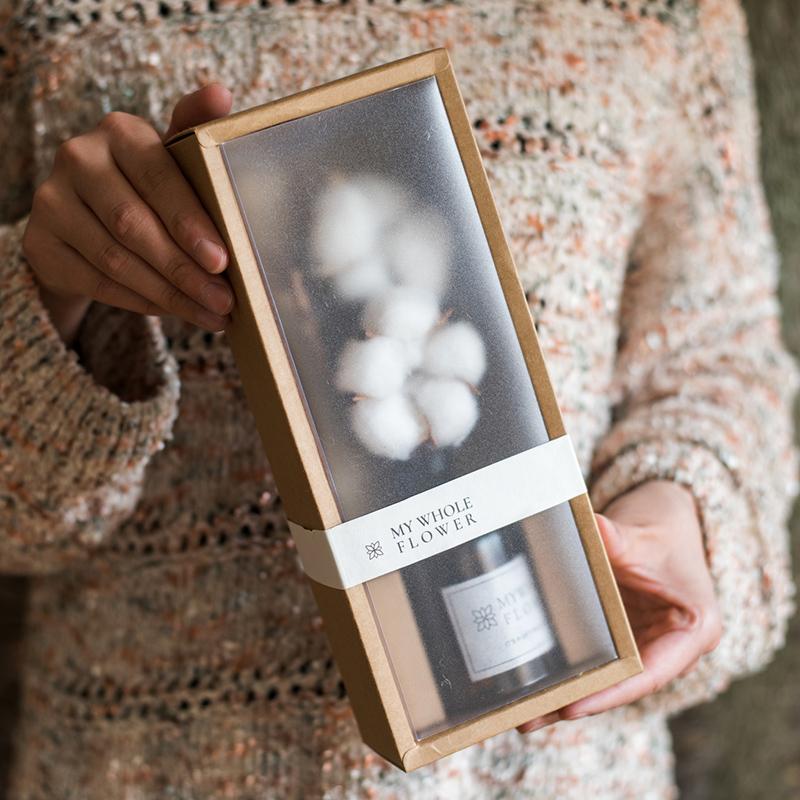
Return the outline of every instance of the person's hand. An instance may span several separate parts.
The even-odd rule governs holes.
[[[691,492],[676,483],[661,480],[647,482],[619,497],[606,508],[604,515],[596,514],[598,524],[642,658],[644,671],[617,684],[518,727],[520,733],[528,733],[562,719],[575,719],[630,703],[658,691],[673,679],[692,670],[701,656],[713,650],[719,642],[722,629],[715,593],[707,562],[699,519]]]
[[[220,235],[167,150],[159,133],[142,118],[120,112],[111,112],[94,130],[65,141],[58,149],[51,174],[36,190],[22,244],[23,254],[34,271],[44,303],[61,337],[70,345],[92,300],[147,315],[173,314],[213,332],[223,330],[234,299],[227,281],[220,275],[229,260]],[[164,140],[178,130],[228,114],[231,106],[231,93],[216,83],[183,97],[177,104]]]

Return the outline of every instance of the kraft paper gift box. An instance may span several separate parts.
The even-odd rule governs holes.
[[[227,333],[276,480],[304,569],[308,575],[362,735],[374,750],[407,772],[625,679],[642,668],[569,437],[565,430],[447,52],[440,49],[403,59],[181,132],[167,146],[211,214],[232,252],[230,275],[237,301]]]

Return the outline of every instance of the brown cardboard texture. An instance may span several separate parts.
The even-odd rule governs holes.
[[[241,136],[432,76],[436,79],[514,325],[550,438],[566,433],[529,310],[501,224],[447,52],[437,49],[394,62],[181,132],[166,145],[212,216],[231,252],[230,276],[237,302],[227,332],[245,390],[289,518],[308,529],[327,529],[342,522],[308,414],[223,159],[219,145]],[[640,658],[586,493],[569,501],[609,627],[618,658],[537,693],[422,740],[415,739],[364,585],[341,590],[310,581],[345,685],[365,743],[407,772],[614,684],[642,670]],[[566,599],[554,617],[564,625],[565,648],[580,661],[580,642],[569,642],[570,608]],[[420,675],[420,703],[428,702],[433,716],[438,713],[433,675]],[[410,653],[421,644],[408,642]]]

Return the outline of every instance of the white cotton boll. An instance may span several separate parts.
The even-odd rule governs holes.
[[[443,219],[433,211],[428,210],[424,212],[416,212],[405,217],[387,234],[385,248],[393,277],[398,284],[428,289],[438,296],[444,287],[450,252],[450,238],[448,229]]]
[[[434,375],[445,377],[459,378],[474,386],[478,385],[486,369],[486,359],[485,348],[482,338],[472,324],[464,321],[459,321],[447,325],[434,332],[429,339],[425,351],[423,366],[424,370]]]
[[[378,175],[370,174],[363,174],[352,177],[352,184],[360,190],[368,200],[380,227],[387,227],[399,219],[407,210],[410,204],[410,193],[406,187],[397,182]]]
[[[426,435],[426,428],[414,406],[407,397],[399,394],[380,399],[368,398],[355,402],[351,410],[351,422],[356,436],[369,451],[376,455],[404,461],[424,439]]]
[[[395,340],[384,337],[374,337],[366,340],[353,340],[345,348],[341,356],[336,375],[336,385],[339,390],[366,397],[379,398],[386,397],[399,391],[403,385],[408,373],[405,352],[401,344]]]
[[[381,294],[391,287],[389,272],[385,264],[379,257],[367,256],[335,275],[333,279],[335,291],[343,299],[350,301],[364,301]]]
[[[419,339],[411,339],[399,340],[404,352],[406,366],[409,372],[412,372],[421,366],[424,358],[425,346],[426,341],[423,337]]]
[[[381,334],[404,340],[418,339],[428,334],[440,317],[439,306],[435,295],[428,290],[414,287],[398,286],[376,296],[365,307],[363,318],[364,329],[370,333]]]
[[[410,394],[417,407],[427,421],[433,443],[438,446],[460,445],[472,430],[479,416],[478,403],[473,393],[463,381],[446,378],[425,378],[421,377],[411,382]]]
[[[367,196],[349,181],[337,180],[329,185],[317,202],[312,233],[314,255],[317,259],[319,272],[326,276],[336,275],[375,250],[378,242],[380,223]]]

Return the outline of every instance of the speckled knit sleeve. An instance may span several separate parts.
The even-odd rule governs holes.
[[[724,633],[718,649],[700,659],[698,668],[641,702],[669,714],[716,695],[734,678],[760,669],[783,643],[787,620],[794,607],[786,524],[791,502],[797,491],[797,453],[792,444],[791,405],[798,386],[798,369],[782,344],[776,291],[778,264],[758,171],[758,140],[750,61],[742,12],[732,2],[702,4],[695,30],[682,40],[680,87],[684,87],[672,129],[664,129],[661,149],[653,165],[648,205],[623,292],[620,348],[616,370],[614,423],[595,451],[591,492],[598,512],[619,494],[651,478],[669,478],[692,490],[700,512],[709,562],[723,618]]]
[[[169,435],[177,409],[178,381],[174,361],[166,352],[159,321],[100,306],[93,306],[86,318],[79,342],[80,357],[64,346],[41,303],[32,272],[21,253],[20,242],[26,220],[0,227],[0,486],[0,572],[37,573],[57,570],[87,555],[111,535],[123,517],[132,510],[139,496],[145,465]]]

